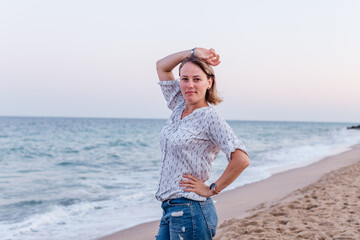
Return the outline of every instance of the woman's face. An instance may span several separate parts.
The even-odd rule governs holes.
[[[211,87],[212,80],[207,78],[207,75],[203,72],[201,68],[195,64],[191,62],[186,62],[183,66],[180,71],[180,84],[181,92],[186,102],[187,103],[192,105],[197,104],[202,102],[206,102],[205,97],[207,89]]]

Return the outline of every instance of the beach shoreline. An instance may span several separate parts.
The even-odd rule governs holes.
[[[277,204],[292,200],[295,191],[306,187],[318,181],[324,175],[350,165],[360,162],[360,144],[352,146],[350,150],[326,157],[319,161],[306,166],[304,166],[277,173],[268,178],[258,182],[252,183],[224,192],[217,196],[213,197],[218,214],[219,220],[219,226],[216,238],[223,239],[231,239],[225,237],[229,227],[224,227],[225,221],[235,218],[238,219],[243,219],[252,215],[260,211],[264,211]],[[102,240],[131,239],[131,240],[150,239],[154,239],[158,229],[159,221],[153,221],[134,226],[97,239]]]

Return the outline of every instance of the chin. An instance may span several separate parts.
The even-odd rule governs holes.
[[[187,104],[191,104],[191,105],[195,104],[199,102],[199,100],[191,99],[192,98],[189,98],[185,99]]]

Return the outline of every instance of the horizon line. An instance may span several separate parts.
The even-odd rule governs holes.
[[[166,120],[169,118],[142,118],[136,117],[138,118],[132,117],[96,117],[76,116],[34,116],[8,115],[0,115],[0,118],[56,118],[83,119],[114,119],[145,120]],[[358,124],[355,122],[347,122],[327,121],[305,121],[285,120],[260,120],[230,119],[224,119],[227,121],[233,121],[254,122],[288,122],[315,123],[335,123]]]

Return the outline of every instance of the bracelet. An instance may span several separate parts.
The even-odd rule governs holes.
[[[209,188],[213,193],[218,194],[221,192],[216,190],[216,185],[217,184],[213,183],[209,186]]]
[[[214,187],[213,190],[216,194],[219,194],[220,192],[216,190],[216,187]]]
[[[194,51],[195,53],[195,49],[194,47],[191,51],[191,57],[195,57]]]

